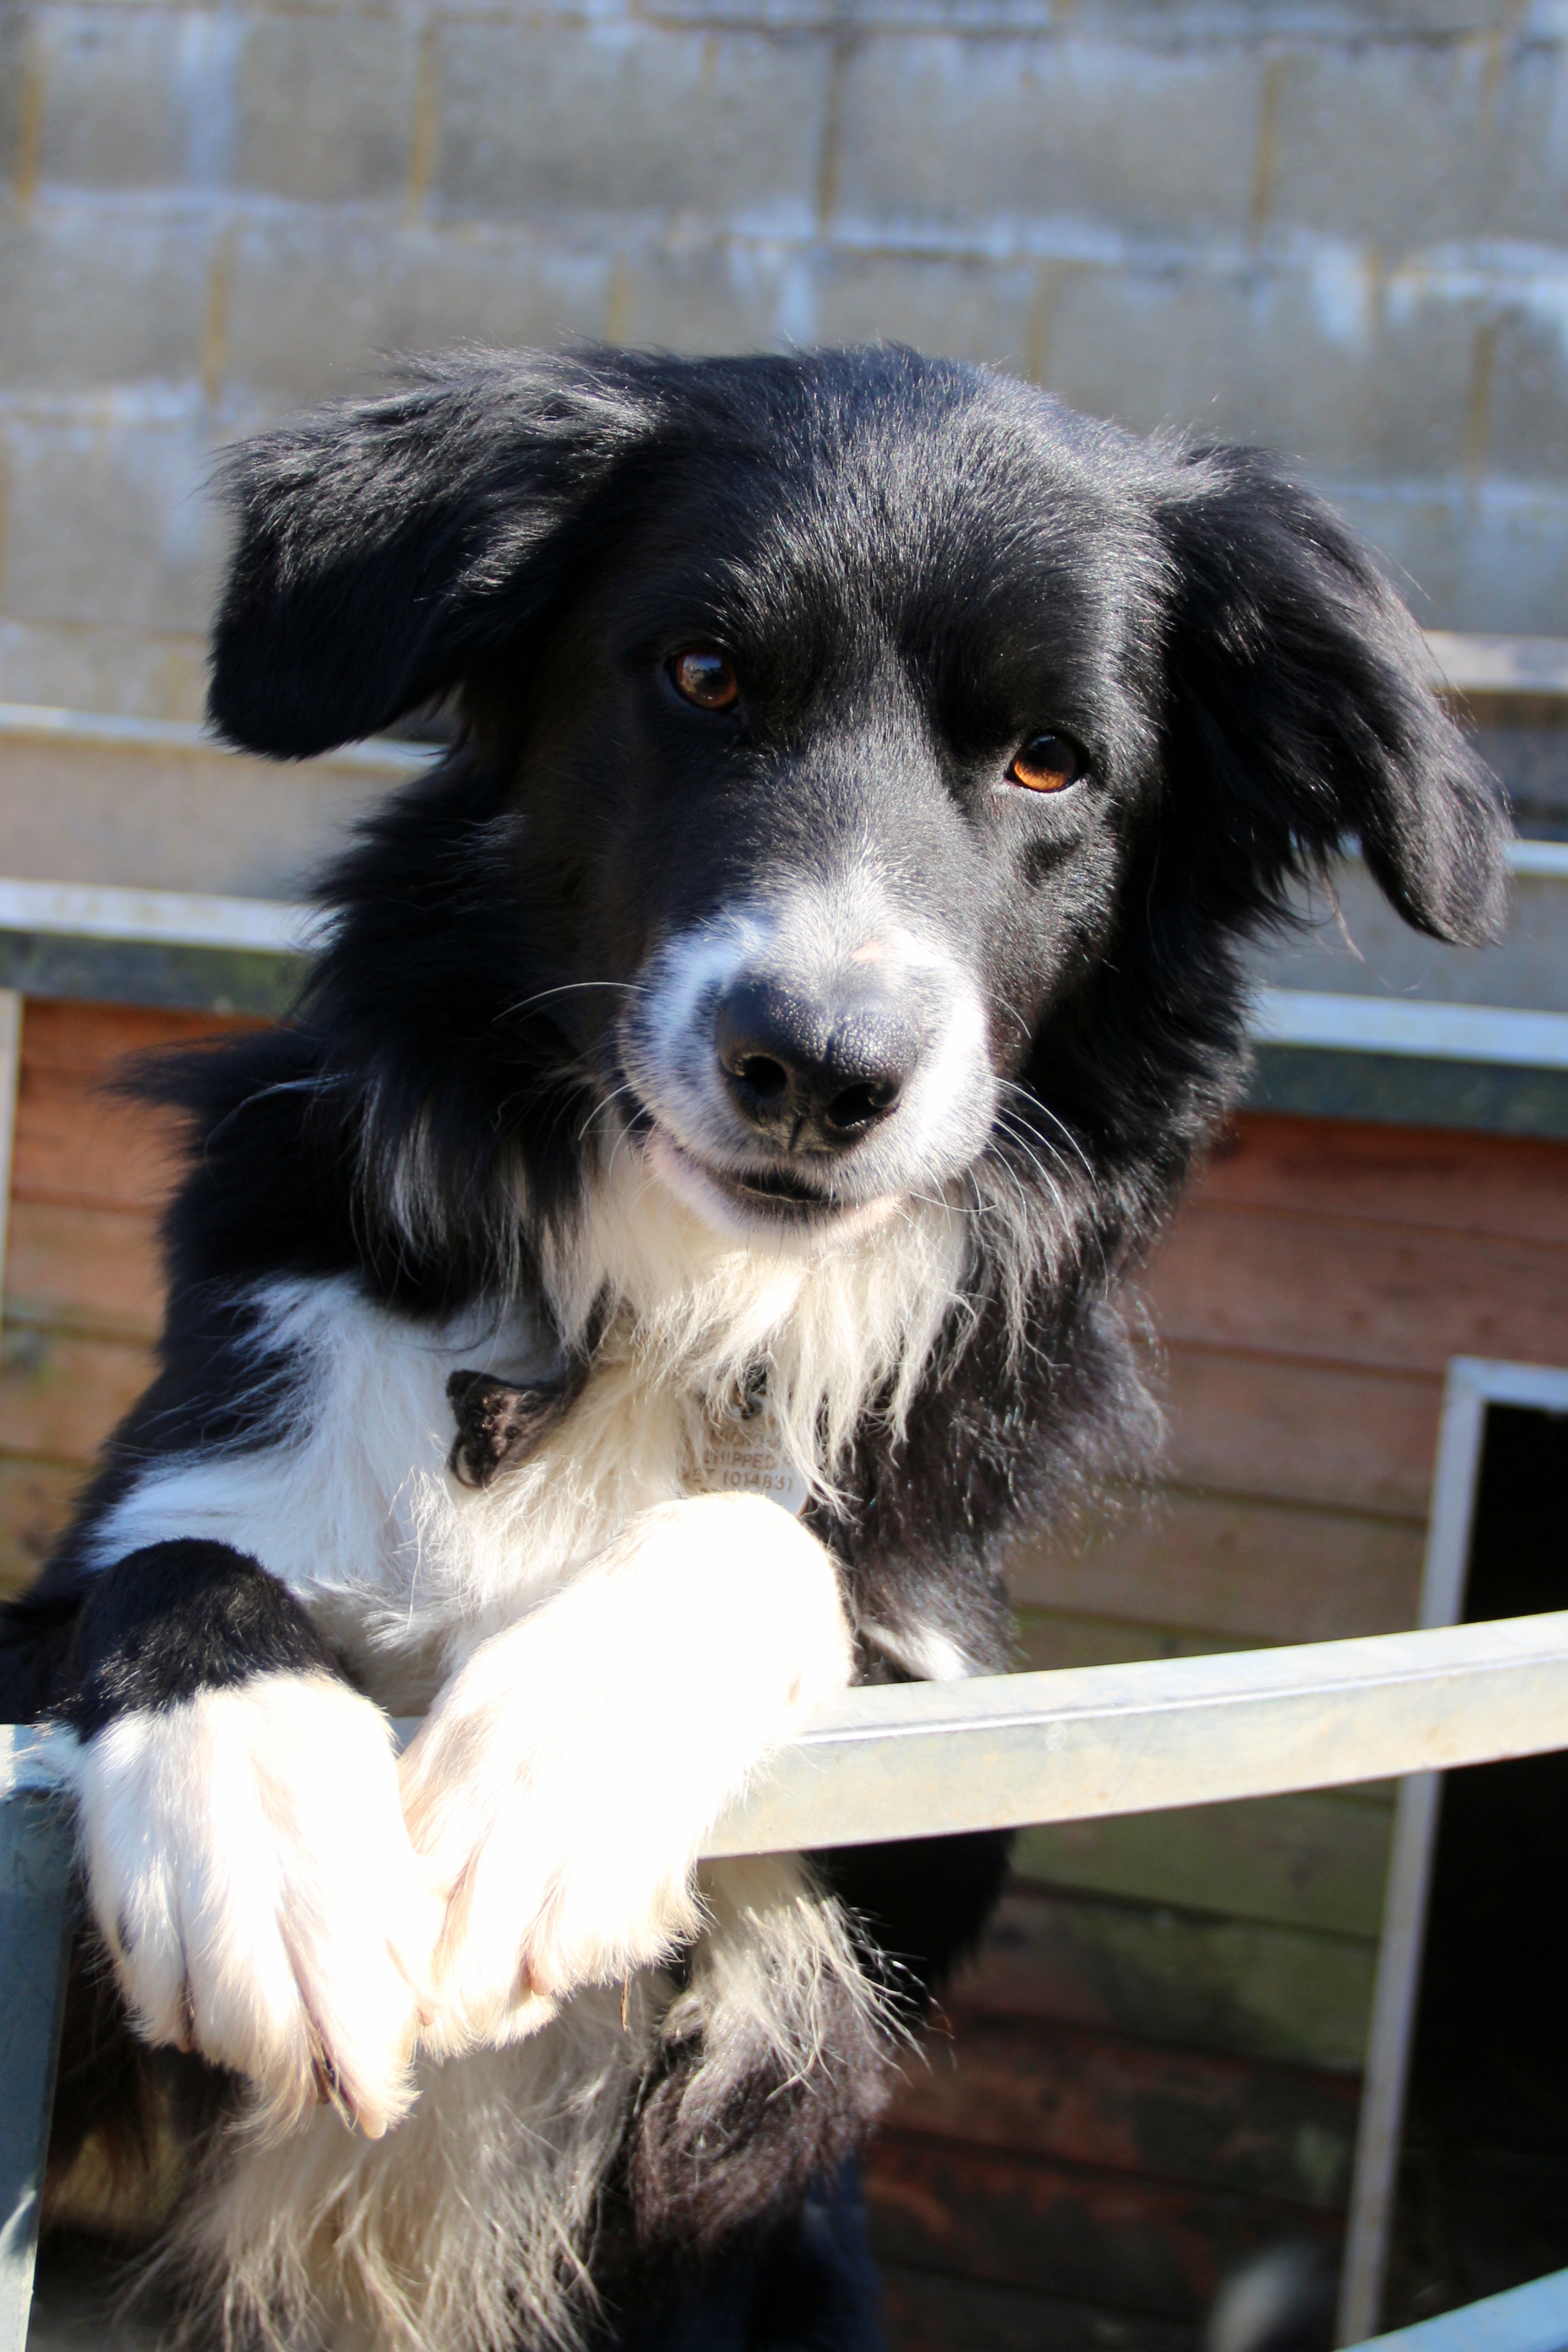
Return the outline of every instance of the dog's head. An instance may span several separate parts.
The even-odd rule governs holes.
[[[216,635],[212,718],[233,742],[292,757],[377,731],[432,697],[456,696],[466,744],[340,877],[361,965],[380,940],[382,1001],[360,1000],[363,1035],[393,1024],[434,1086],[463,1083],[501,1125],[530,1111],[505,1041],[549,1034],[573,1084],[614,1114],[660,1180],[720,1229],[863,1226],[893,1201],[945,1188],[998,1150],[1035,1157],[1142,1132],[1145,1158],[1197,1131],[1234,1070],[1241,1003],[1230,945],[1350,835],[1406,919],[1447,940],[1484,940],[1501,920],[1505,824],[1493,791],[1430,693],[1419,635],[1369,559],[1326,508],[1250,453],[1131,439],[1011,381],[894,350],[735,361],[465,359],[435,366],[392,398],[340,407],[241,450],[229,473],[240,532]],[[405,1118],[433,1121],[414,1079]]]

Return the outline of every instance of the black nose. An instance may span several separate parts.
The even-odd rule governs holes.
[[[802,997],[768,982],[747,980],[732,986],[719,1004],[716,1026],[716,1055],[731,1099],[747,1122],[789,1150],[823,1150],[847,1148],[892,1113],[914,1071],[919,1046],[915,1030],[890,1002],[871,995],[834,1001]]]

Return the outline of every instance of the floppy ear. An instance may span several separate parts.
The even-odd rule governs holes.
[[[453,684],[466,662],[519,622],[528,606],[528,576],[547,542],[647,427],[653,404],[649,371],[620,362],[468,354],[420,366],[404,390],[382,398],[333,404],[287,427],[243,444],[226,458],[219,478],[237,527],[213,642],[208,719],[230,743],[272,755],[300,758],[374,732]]]
[[[1500,936],[1506,923],[1508,819],[1498,788],[1437,699],[1420,633],[1361,544],[1328,507],[1249,451],[1217,446],[1179,456],[1176,494],[1161,499],[1162,520],[1175,564],[1175,603],[1166,649],[1166,746],[1180,829],[1235,917],[1276,907],[1291,877],[1321,866],[1345,835],[1359,835],[1367,864],[1389,900],[1412,926],[1450,941],[1479,945]]]

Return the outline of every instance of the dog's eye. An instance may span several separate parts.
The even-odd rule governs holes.
[[[1064,737],[1046,731],[1030,739],[1016,754],[1007,772],[1009,780],[1033,792],[1047,793],[1061,792],[1080,779],[1085,767],[1080,753]]]
[[[668,674],[676,691],[687,701],[706,711],[724,711],[733,707],[738,699],[740,687],[733,666],[727,656],[712,646],[697,646],[685,649],[673,657],[668,665]]]

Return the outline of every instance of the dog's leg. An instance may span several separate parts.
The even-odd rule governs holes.
[[[784,1511],[758,1497],[721,1495],[665,1506],[641,1516],[559,1594],[481,1646],[444,1691],[402,1763],[410,1834],[449,1898],[437,1958],[438,2049],[510,2040],[545,2021],[559,1997],[583,1982],[619,1982],[691,1939],[702,1925],[693,1874],[700,1836],[758,1760],[819,1695],[851,1680],[853,1655],[835,1565],[824,1549]]]
[[[328,2096],[372,2137],[408,2107],[409,2065],[438,1910],[403,1828],[387,1719],[348,1685],[293,1596],[253,1560],[222,1544],[185,1540],[140,1549],[94,1580],[78,1623],[60,1714],[78,1733],[72,1769],[90,1904],[139,2032],[150,2042],[191,2049],[252,2079],[270,2120],[283,2124]]]

